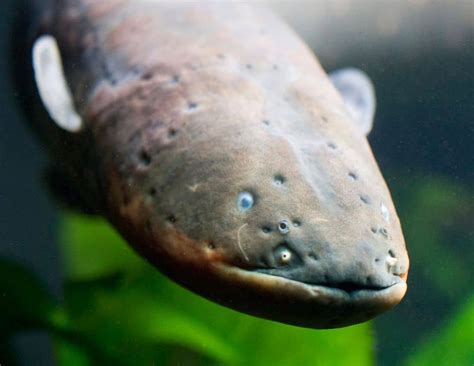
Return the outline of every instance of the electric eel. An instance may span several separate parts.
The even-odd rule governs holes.
[[[375,94],[371,81],[361,70],[346,68],[327,75],[310,49],[283,21],[262,6],[238,3],[153,1],[149,0],[55,0],[33,4],[28,15],[31,28],[28,41],[28,79],[32,90],[26,107],[30,122],[51,154],[53,188],[64,200],[86,212],[104,215],[138,253],[171,279],[194,292],[233,309],[267,319],[312,328],[334,328],[364,322],[397,305],[405,295],[409,261],[400,224],[388,189],[367,142],[375,111]]]

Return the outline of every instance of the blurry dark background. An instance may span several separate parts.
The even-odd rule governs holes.
[[[19,114],[16,104],[16,92],[12,84],[11,66],[15,60],[9,48],[9,40],[17,12],[19,1],[13,0],[2,0],[0,8],[0,78],[2,82],[0,86],[0,257],[11,258],[34,270],[48,286],[51,292],[60,297],[61,292],[61,282],[58,250],[55,241],[55,232],[56,210],[46,194],[40,180],[41,169],[45,167],[46,157]],[[19,334],[13,341],[16,352],[21,355],[21,365],[51,365],[52,361],[50,345],[46,335],[39,333],[33,334]],[[0,334],[0,351],[2,339]]]
[[[422,1],[378,2],[374,1],[338,1],[326,8],[322,2],[278,3],[274,5],[304,37],[320,56],[323,66],[328,70],[349,66],[359,67],[368,73],[376,86],[378,103],[375,127],[369,138],[375,155],[391,189],[404,227],[409,233],[429,229],[429,223],[424,218],[423,203],[417,203],[410,195],[416,184],[421,187],[446,183],[436,199],[455,198],[462,189],[463,209],[452,208],[442,220],[447,237],[442,250],[412,235],[406,239],[412,257],[408,296],[400,306],[375,321],[377,358],[380,365],[395,365],[415,348],[418,341],[442,325],[456,307],[473,294],[472,271],[468,281],[463,277],[453,279],[461,288],[435,286],[432,281],[433,271],[441,271],[449,277],[451,272],[445,263],[446,253],[455,259],[453,263],[472,268],[473,247],[474,205],[474,43],[473,30],[474,4],[469,1],[437,2]],[[41,171],[45,167],[46,157],[16,109],[16,92],[10,81],[10,64],[15,61],[7,47],[14,20],[15,0],[3,0],[0,18],[0,119],[0,257],[10,257],[34,270],[57,297],[61,297],[61,273],[55,237],[56,210],[41,183]],[[52,361],[50,345],[45,334],[19,334],[13,341],[16,352],[21,355],[21,365],[51,365]],[[419,216],[413,216],[413,207],[416,203]],[[426,214],[433,209],[428,204]]]

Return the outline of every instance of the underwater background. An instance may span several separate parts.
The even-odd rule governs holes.
[[[330,37],[318,32],[317,24],[334,21],[330,12],[317,12],[319,6],[309,2],[273,4],[317,52],[326,71],[353,65],[366,71],[375,84],[378,104],[374,129],[368,138],[375,156],[391,190],[403,227],[411,261],[408,292],[402,304],[371,322],[335,330],[314,330],[292,327],[243,315],[206,301],[173,284],[136,256],[107,224],[98,219],[59,210],[49,197],[41,178],[47,161],[45,154],[26,126],[18,109],[16,91],[11,82],[10,67],[15,60],[7,45],[14,21],[16,0],[3,0],[0,15],[0,187],[0,365],[333,365],[474,365],[474,3],[470,1],[437,2],[423,1],[359,1],[367,6],[352,14],[344,13],[344,1],[337,1],[339,12],[355,21],[349,24],[341,21],[338,32]],[[379,6],[383,16],[375,29],[366,21],[366,8]],[[387,32],[385,38],[374,33],[374,29]]]

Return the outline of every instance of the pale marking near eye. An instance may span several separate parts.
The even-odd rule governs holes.
[[[242,230],[243,229],[249,224],[247,223],[246,223],[240,227],[237,232],[237,238],[238,246],[243,255],[247,262],[249,261],[249,258],[245,252],[243,248],[241,243],[240,234]]]
[[[70,132],[78,132],[82,126],[82,120],[75,108],[70,90],[65,79],[64,71],[58,45],[54,37],[47,35],[43,35],[35,41],[32,52],[34,74],[36,83],[42,102],[48,113],[58,126]]]

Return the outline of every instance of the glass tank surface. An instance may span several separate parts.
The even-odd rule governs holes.
[[[117,39],[96,36],[112,24],[98,21],[93,31],[86,22],[76,22],[81,11],[95,5],[91,17],[106,18],[125,2],[106,0],[98,6],[87,0],[72,1],[70,12],[54,24],[68,32],[35,44],[28,37],[39,15],[56,1],[37,1],[37,14],[26,11],[28,2],[7,0],[0,15],[0,73],[2,80],[0,99],[0,365],[469,365],[474,364],[474,294],[472,260],[474,253],[474,6],[471,2],[403,1],[398,2],[354,1],[261,1],[244,5],[221,2],[219,14],[235,21],[212,24],[203,21],[213,10],[210,2],[189,2],[187,15],[179,15],[178,6],[165,1],[166,24],[180,26],[166,38],[157,33],[157,41],[176,53],[176,64],[145,68],[155,54],[143,45],[152,33],[154,1],[135,1],[121,20],[148,8],[146,19],[124,25],[134,28],[133,42],[123,42],[119,18],[114,18]],[[365,292],[385,290],[395,277],[407,282],[407,291],[379,302],[358,303],[331,296],[336,292],[352,299]],[[109,126],[108,100],[134,106],[133,113],[118,107],[112,119],[140,119],[145,112],[154,117],[144,122],[147,133],[127,135],[120,121]],[[320,285],[328,304],[304,303],[301,292],[306,285]],[[405,263],[401,246],[384,247],[387,238],[398,236],[394,216],[398,215],[410,262]],[[248,272],[215,271],[201,265],[207,260],[222,260]],[[363,70],[362,80],[337,81],[335,70]],[[88,61],[104,49],[120,54],[109,65]],[[90,139],[75,139],[95,116],[103,118]],[[265,6],[296,33],[271,17],[255,25],[253,9],[266,14]],[[150,233],[177,250],[148,250]],[[94,141],[102,130],[120,137],[97,147]],[[315,69],[305,45],[314,53],[331,80]],[[90,91],[102,72],[111,85]],[[343,125],[347,119],[358,124],[332,130],[324,119]],[[55,55],[55,43],[64,69],[52,67]],[[286,146],[299,153],[294,161],[286,159]],[[336,178],[340,161],[345,170],[343,184]],[[80,47],[73,45],[83,30],[88,36]],[[208,106],[224,95],[233,103]],[[309,186],[320,195],[316,206],[308,193]],[[189,236],[173,237],[169,228],[176,228]],[[118,153],[131,157],[115,167]],[[216,174],[223,179],[218,187],[209,183]],[[159,179],[147,177],[148,170],[158,175],[169,172]],[[186,191],[180,191],[179,176],[186,180]],[[247,60],[254,50],[261,55],[258,60]],[[255,117],[259,124],[254,128],[245,118]],[[170,93],[183,99],[181,105],[168,97]],[[100,187],[96,187],[95,172],[101,171]],[[267,135],[282,142],[275,145],[265,139]],[[128,188],[120,191],[116,182],[125,182]],[[229,34],[239,34],[238,41],[229,41]],[[173,108],[181,107],[184,123]],[[198,242],[204,245],[199,251],[190,250]],[[47,29],[48,15],[38,29]],[[139,89],[129,91],[136,77]],[[307,170],[292,167],[312,163]],[[218,122],[209,124],[204,112]],[[286,215],[288,207],[300,215]],[[377,214],[361,214],[371,207]],[[66,84],[56,83],[64,73]],[[356,256],[362,252],[371,264]],[[298,179],[312,184],[296,185]],[[222,246],[229,239],[234,246]],[[375,249],[363,243],[377,243]]]

